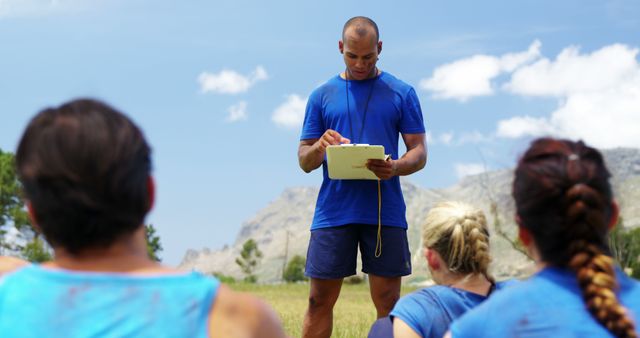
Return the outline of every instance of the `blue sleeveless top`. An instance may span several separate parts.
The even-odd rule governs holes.
[[[30,265],[0,278],[0,336],[5,337],[63,337],[67,338],[94,337],[208,337],[208,318],[219,287],[219,281],[195,272],[169,275],[141,276],[111,273],[96,273],[46,269],[38,265]]]
[[[418,334],[422,337],[427,338],[440,338],[446,333],[452,321],[463,315],[464,313],[485,301],[488,297],[470,292],[465,290],[444,286],[437,285],[418,290],[403,297],[397,302],[390,315],[401,319]],[[500,290],[518,282],[514,280],[499,282],[495,284],[495,290]]]

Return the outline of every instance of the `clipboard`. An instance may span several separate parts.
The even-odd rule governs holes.
[[[340,145],[329,145],[326,150],[328,173],[329,179],[344,179],[351,180],[355,179],[366,180],[378,180],[378,178],[373,172],[366,168],[366,163],[368,159],[375,159],[386,160],[387,157],[384,152],[384,146],[380,145],[358,144],[344,144]]]

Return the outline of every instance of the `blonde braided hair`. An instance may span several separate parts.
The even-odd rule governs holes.
[[[489,251],[489,234],[485,215],[481,210],[461,202],[449,201],[440,203],[433,207],[428,214],[422,230],[423,244],[425,248],[430,248],[438,252],[446,263],[449,270],[453,272],[466,274],[473,273],[481,273],[490,281],[495,281],[488,271],[491,258]]]

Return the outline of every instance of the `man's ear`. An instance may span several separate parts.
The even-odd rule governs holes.
[[[37,219],[35,215],[35,211],[33,208],[32,204],[29,200],[25,200],[26,204],[28,216],[34,229],[38,232],[41,233],[41,229],[38,225]]]
[[[341,39],[338,43],[340,53],[343,54],[344,52],[344,44],[342,40]]]
[[[619,212],[619,207],[616,201],[614,201],[616,200],[612,201],[611,210],[611,217],[609,221],[608,228],[609,230],[613,230],[613,229],[618,222]]]
[[[531,244],[532,240],[532,236],[530,232],[525,227],[521,226],[519,226],[518,229],[518,236],[520,240],[525,246],[529,246]]]
[[[151,211],[155,203],[155,181],[153,177],[154,176],[149,175],[147,179],[147,189],[149,205],[148,204],[147,212]]]
[[[382,49],[382,41],[378,41],[377,47],[378,53],[379,54],[381,53]]]

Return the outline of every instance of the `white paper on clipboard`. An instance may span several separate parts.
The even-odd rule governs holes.
[[[326,155],[327,155],[328,176],[332,179],[353,179],[376,180],[379,178],[373,172],[366,168],[366,163],[368,159],[378,159],[382,160],[386,159],[383,145],[353,144],[345,144],[343,145],[331,145],[327,147]]]

